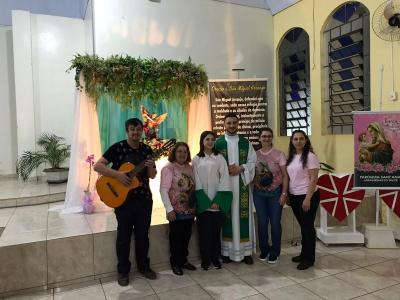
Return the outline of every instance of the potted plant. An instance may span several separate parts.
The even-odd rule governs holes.
[[[64,143],[65,139],[54,134],[46,133],[42,133],[36,143],[43,149],[39,151],[25,151],[20,157],[17,162],[17,174],[25,181],[28,179],[33,170],[37,168],[42,164],[48,162],[50,167],[43,170],[46,174],[48,183],[59,183],[66,182],[68,178],[68,168],[60,167],[70,155],[70,146]]]

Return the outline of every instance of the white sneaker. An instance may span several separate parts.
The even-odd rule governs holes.
[[[274,255],[275,254],[270,254],[267,262],[270,264],[276,264],[278,261],[278,256]]]
[[[262,252],[259,256],[259,260],[264,261],[266,261],[268,257],[268,254],[263,254]]]

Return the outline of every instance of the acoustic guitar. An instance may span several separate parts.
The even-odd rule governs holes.
[[[127,196],[130,191],[142,185],[141,181],[136,177],[142,170],[146,168],[145,161],[149,159],[156,159],[160,158],[163,154],[169,151],[175,145],[176,141],[175,139],[170,139],[158,149],[155,150],[153,154],[146,158],[147,159],[136,166],[133,164],[128,162],[121,165],[118,171],[125,172],[127,176],[131,178],[131,182],[129,186],[124,185],[118,180],[114,178],[107,176],[103,176],[99,177],[96,183],[96,189],[99,196],[102,201],[108,206],[114,208],[121,206],[125,201]]]

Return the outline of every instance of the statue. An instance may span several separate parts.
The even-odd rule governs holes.
[[[141,111],[143,122],[143,128],[145,136],[145,142],[154,148],[160,148],[162,144],[162,142],[158,137],[158,127],[166,118],[168,114],[166,113],[159,115],[159,116],[155,113],[154,112],[150,114],[146,108],[142,105],[141,106]]]

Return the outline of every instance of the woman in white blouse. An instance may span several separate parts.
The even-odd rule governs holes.
[[[208,270],[211,262],[217,270],[221,268],[220,258],[221,244],[220,232],[224,215],[229,215],[232,198],[232,194],[229,182],[229,173],[226,161],[222,155],[215,148],[215,141],[216,137],[214,133],[210,131],[204,131],[200,137],[200,151],[193,159],[192,164],[195,176],[196,196],[196,209],[201,259],[202,261],[201,266],[204,270]]]

